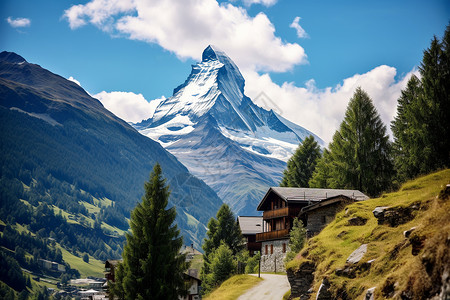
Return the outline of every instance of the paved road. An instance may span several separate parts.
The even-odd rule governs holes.
[[[256,286],[252,288],[238,298],[238,300],[281,300],[283,296],[290,288],[290,286],[286,275],[261,274],[261,276],[264,280]],[[250,274],[257,277],[259,275],[255,274]]]

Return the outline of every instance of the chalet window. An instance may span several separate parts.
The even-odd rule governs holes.
[[[284,253],[286,253],[286,243],[283,243],[282,246],[283,246],[282,251]]]
[[[268,245],[265,245],[265,255],[268,255]]]
[[[273,254],[273,244],[271,244],[271,254]]]

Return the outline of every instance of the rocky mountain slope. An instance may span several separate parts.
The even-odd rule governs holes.
[[[317,236],[309,240],[307,244],[294,260],[287,265],[289,280],[291,284],[291,298],[300,299],[450,299],[450,170],[446,169],[417,179],[404,184],[399,191],[383,195],[378,198],[352,204],[336,216],[335,220],[331,223]]]
[[[128,229],[126,217],[143,195],[143,186],[156,162],[160,163],[171,190],[170,204],[177,206],[177,221],[187,244],[193,243],[199,248],[206,231],[206,225],[210,217],[214,215],[222,203],[214,191],[201,180],[192,175],[176,158],[157,143],[137,132],[134,128],[105,109],[99,101],[91,97],[78,85],[27,61],[15,53],[1,52],[0,57],[0,113],[1,117],[0,132],[1,137],[0,160],[2,167],[0,189],[11,191],[2,195],[0,219],[6,220],[9,214],[14,215],[12,208],[18,207],[17,211],[22,209],[21,205],[36,207],[42,202],[55,206],[55,214],[60,210],[65,214],[72,216],[74,222],[83,223],[85,227],[94,227],[94,222],[100,223],[104,233],[116,234]],[[9,186],[18,186],[17,191]]]
[[[238,68],[226,54],[213,46],[208,46],[203,52],[202,61],[192,66],[192,71],[185,82],[174,90],[173,96],[161,102],[150,119],[134,125],[141,133],[158,141],[181,161],[195,175],[203,180],[216,191],[223,201],[231,205],[235,213],[251,215],[256,214],[256,207],[269,186],[278,185],[287,161],[297,146],[306,136],[313,135],[323,145],[322,140],[307,130],[285,119],[272,110],[268,111],[254,104],[251,99],[244,95],[245,81]]]

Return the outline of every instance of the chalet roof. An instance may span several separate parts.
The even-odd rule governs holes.
[[[200,276],[199,275],[199,271],[197,269],[193,269],[189,268],[185,273],[184,271],[185,276],[187,276],[195,279],[201,282]]]
[[[105,263],[105,267],[107,267],[114,266],[114,267],[118,265],[116,264],[122,263],[123,260],[122,259],[114,260],[108,259],[110,260],[106,260]]]
[[[332,198],[337,196],[342,195],[355,200],[366,200],[370,198],[358,190],[334,189],[306,188],[278,187],[271,187],[263,198],[258,206],[257,210],[261,210],[262,205],[268,197],[272,192],[285,201],[289,203],[291,202],[296,203],[310,203],[319,202],[325,199]]]
[[[260,216],[238,216],[237,221],[239,224],[242,234],[252,234],[261,233],[262,231],[262,226],[263,218]]]
[[[334,203],[338,203],[342,201],[344,200],[342,199],[348,199],[355,200],[351,198],[344,195],[337,195],[339,196],[330,197],[321,201],[317,202],[316,202],[313,204],[302,208],[301,210],[301,214],[307,213],[311,211],[313,211],[319,208],[334,204]]]

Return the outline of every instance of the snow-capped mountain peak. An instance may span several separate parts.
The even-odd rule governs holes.
[[[244,93],[245,80],[234,62],[222,51],[215,46],[210,45],[203,51],[202,61],[192,66],[192,70],[186,81],[174,90],[173,96],[161,102],[156,109],[152,118],[135,125],[143,134],[161,142],[166,147],[177,141],[180,137],[193,131],[200,120],[207,114],[211,115],[215,120],[223,134],[242,145],[244,149],[269,157],[273,157],[285,161],[289,158],[293,151],[304,138],[312,133],[286,120],[272,111],[268,111],[255,105]],[[320,143],[322,141],[316,136]]]
[[[175,89],[172,97],[163,100],[156,109],[153,117],[133,126],[143,134],[159,142],[182,162],[195,175],[199,177],[212,187],[225,202],[231,203],[236,212],[240,209],[246,209],[239,200],[243,197],[250,202],[259,201],[255,195],[260,194],[264,186],[277,185],[281,177],[286,162],[305,137],[312,135],[323,145],[322,140],[307,130],[283,118],[272,110],[268,111],[254,104],[250,98],[244,95],[245,81],[237,66],[225,53],[214,46],[208,46],[203,52],[202,61],[192,66],[192,70],[186,81]],[[243,182],[235,172],[241,172],[248,180]],[[244,184],[246,192],[241,192]]]

